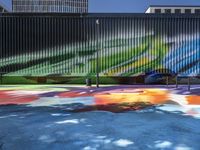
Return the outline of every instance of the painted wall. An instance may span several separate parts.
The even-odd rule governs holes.
[[[84,17],[50,16],[21,16],[17,15],[0,17],[0,27],[1,31],[0,38],[0,72],[5,72],[4,76],[58,76],[77,77],[94,76],[96,72],[97,50],[99,54],[99,68],[101,77],[127,77],[147,75],[158,73],[163,74],[167,73],[172,74],[177,74],[185,76],[192,75],[198,76],[200,72],[200,34],[199,30],[200,20],[200,16],[188,15],[171,16],[163,15],[141,15],[137,14],[111,15],[92,14]],[[99,25],[95,24],[97,19],[99,19]]]

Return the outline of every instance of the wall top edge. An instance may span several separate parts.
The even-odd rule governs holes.
[[[153,17],[157,18],[161,17],[172,18],[186,18],[184,17],[193,18],[199,18],[200,16],[200,14],[154,14],[136,13],[0,13],[0,17],[34,17],[75,17],[73,18],[79,17],[77,18],[84,17],[84,18],[86,17],[90,18],[91,17],[99,18],[104,17],[138,17]]]

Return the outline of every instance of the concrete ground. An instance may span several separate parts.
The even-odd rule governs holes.
[[[167,88],[166,86],[105,86],[98,89],[79,86],[49,85],[24,85],[14,86],[0,86],[0,150],[42,150],[46,149],[53,150],[110,150],[116,149],[139,150],[151,150],[155,149],[162,150],[200,150],[200,141],[200,86],[192,86],[191,92],[187,92],[187,86],[181,86],[177,89],[171,85]]]

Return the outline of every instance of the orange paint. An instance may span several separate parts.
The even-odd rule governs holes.
[[[189,105],[200,105],[200,96],[194,95],[190,95],[192,96],[188,96],[186,97]]]
[[[117,104],[120,103],[136,103],[141,102],[155,104],[160,104],[166,102],[168,99],[169,101],[169,95],[168,91],[164,90],[156,89],[143,89],[139,90],[132,90],[132,93],[130,90],[126,92],[127,91],[111,91],[106,93],[94,95],[96,104],[99,105]]]

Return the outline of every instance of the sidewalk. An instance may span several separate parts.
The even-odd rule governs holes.
[[[105,86],[98,89],[94,87],[90,88],[79,86],[51,85],[26,85],[16,86],[0,86],[0,149],[7,150],[12,149],[19,150],[24,149],[37,150],[48,149],[52,150],[59,149],[87,150],[100,149],[123,149],[138,150],[143,149],[147,150],[158,149],[172,149],[177,150],[181,149],[194,150],[199,150],[200,145],[199,143],[200,135],[199,131],[200,121],[200,103],[199,96],[200,86],[196,85],[192,87],[192,92],[188,94],[187,86],[181,86],[177,89],[170,85],[168,89],[166,86],[127,86],[123,85],[117,86]]]

